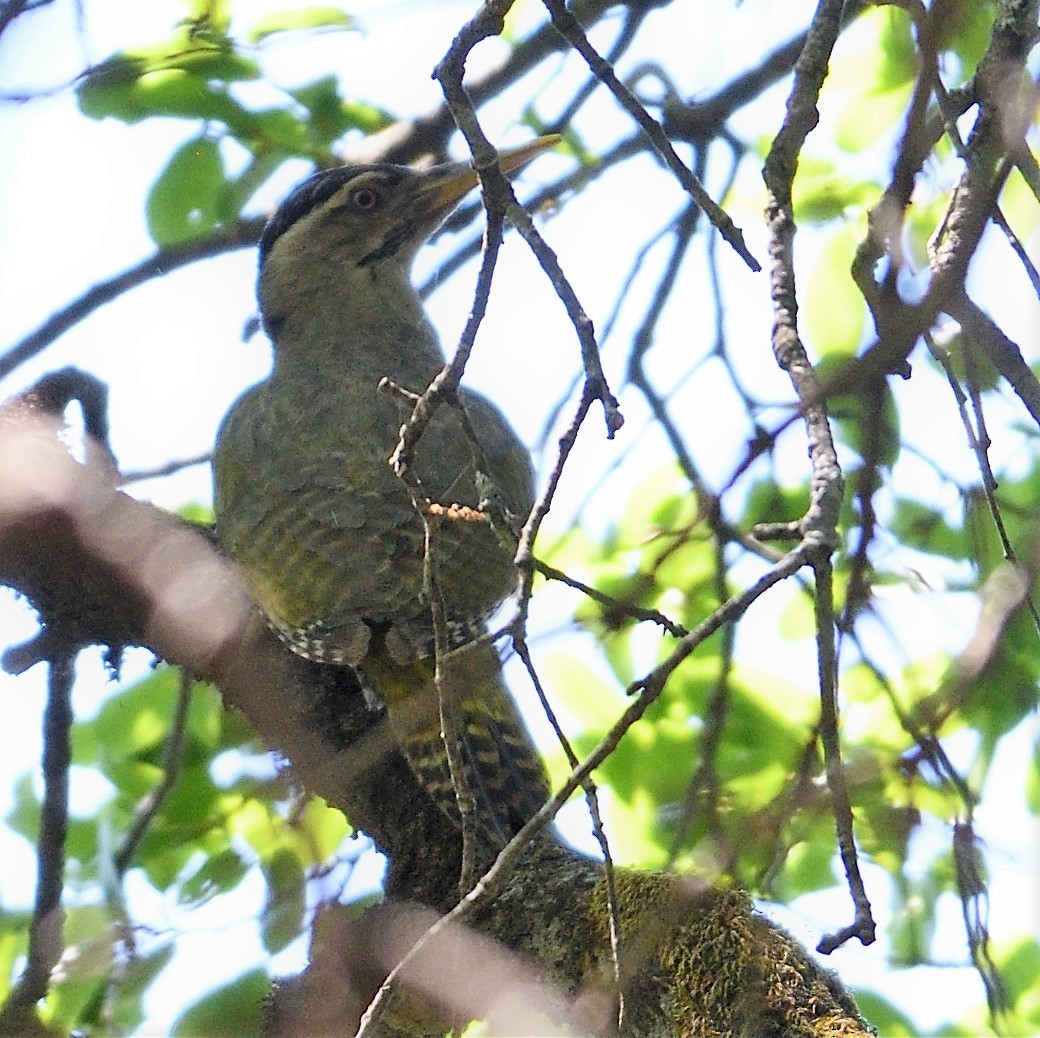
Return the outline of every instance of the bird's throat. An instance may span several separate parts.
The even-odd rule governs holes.
[[[264,315],[265,325],[274,343],[274,381],[303,379],[310,384],[325,378],[341,379],[345,376],[374,385],[384,376],[413,392],[421,392],[444,362],[436,334],[425,315],[420,299],[404,271],[382,265],[374,268],[353,268],[340,272],[335,281],[316,284],[297,281],[294,292],[283,297],[293,300],[291,307],[272,306]]]

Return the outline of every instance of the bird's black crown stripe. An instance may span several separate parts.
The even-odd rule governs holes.
[[[317,172],[295,187],[279,206],[265,227],[259,242],[259,262],[261,267],[277,239],[298,221],[320,206],[338,192],[341,188],[360,175],[373,172],[381,173],[385,183],[392,187],[408,172],[407,168],[386,164],[365,166],[347,165]]]

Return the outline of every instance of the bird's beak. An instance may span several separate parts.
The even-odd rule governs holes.
[[[469,162],[465,161],[431,168],[424,176],[430,178],[424,182],[420,191],[423,208],[431,214],[437,213],[445,217],[479,181],[478,174]],[[518,169],[543,152],[553,147],[563,139],[560,134],[549,134],[535,139],[517,147],[499,151],[499,165],[504,174]]]

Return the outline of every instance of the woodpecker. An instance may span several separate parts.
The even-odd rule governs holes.
[[[461,817],[440,727],[440,695],[444,696],[462,751],[464,788],[473,798],[478,832],[497,847],[510,839],[550,795],[546,773],[503,680],[498,652],[482,639],[488,618],[513,591],[517,577],[510,553],[487,522],[439,520],[432,571],[446,614],[451,653],[437,692],[431,605],[424,592],[424,526],[407,487],[388,465],[409,406],[377,388],[383,377],[411,392],[422,392],[444,364],[440,345],[410,278],[414,255],[479,180],[468,162],[420,170],[394,165],[350,165],[318,172],[295,188],[272,216],[260,240],[257,292],[262,324],[273,345],[273,371],[236,401],[220,426],[213,456],[214,500],[218,541],[243,572],[271,627],[294,652],[315,662],[355,668],[363,684],[385,705],[393,732],[421,785],[456,824]],[[476,450],[455,407],[440,405],[418,443],[412,469],[426,498],[441,505],[478,506],[481,469],[517,516],[528,514],[534,497],[531,456],[500,411],[481,395],[463,388],[458,396],[481,449]],[[559,140],[547,136],[499,155],[503,171],[515,170]]]

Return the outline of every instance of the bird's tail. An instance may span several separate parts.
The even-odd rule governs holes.
[[[400,663],[385,651],[373,651],[364,662],[364,677],[386,704],[393,731],[420,784],[453,821],[461,826],[460,801],[472,797],[474,832],[497,848],[507,843],[551,795],[546,770],[505,684],[500,659],[493,645],[480,641],[452,652],[442,660],[439,689],[433,659],[425,658]],[[441,726],[440,698],[444,699],[446,717],[453,718],[462,765],[458,790],[454,785]]]

